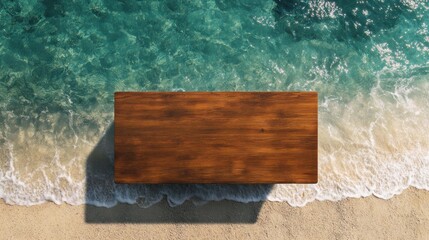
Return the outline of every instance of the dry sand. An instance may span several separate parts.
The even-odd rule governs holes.
[[[165,201],[147,209],[141,209],[134,205],[122,204],[110,209],[85,206],[56,205],[51,203],[28,207],[22,206],[12,206],[0,203],[0,239],[7,239],[429,239],[429,191],[419,190],[412,188],[389,200],[384,200],[373,197],[354,199],[347,199],[339,202],[319,201],[313,202],[302,208],[291,207],[287,203],[269,202],[246,204],[227,201],[209,203],[200,207],[189,203],[175,208],[170,208]]]

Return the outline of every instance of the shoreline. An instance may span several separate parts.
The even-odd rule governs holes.
[[[57,205],[53,202],[32,206],[9,205],[1,201],[0,205],[1,219],[0,230],[2,239],[46,239],[57,238],[74,239],[123,238],[176,239],[279,239],[289,238],[298,239],[367,239],[376,237],[382,239],[429,239],[429,191],[416,189],[412,187],[388,200],[381,199],[374,196],[362,198],[348,198],[337,202],[327,201],[316,201],[309,203],[304,207],[293,207],[284,202],[239,203],[230,201],[211,202],[201,206],[195,206],[189,201],[179,207],[170,208],[165,200],[149,208],[143,209],[136,205],[120,204],[112,208],[97,207],[88,205],[80,205],[74,206],[66,204]]]

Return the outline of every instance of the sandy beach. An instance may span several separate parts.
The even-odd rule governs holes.
[[[213,202],[200,206],[195,206],[189,202],[171,209],[165,201],[143,210],[135,205],[122,204],[110,209],[83,205],[79,206],[61,205],[50,203],[29,207],[0,204],[1,217],[0,232],[0,239],[162,239],[429,239],[429,191],[411,188],[388,200],[372,197],[353,199],[349,198],[338,202],[316,201],[308,204],[304,207],[291,207],[287,203],[275,202],[252,203],[248,204],[227,201]]]

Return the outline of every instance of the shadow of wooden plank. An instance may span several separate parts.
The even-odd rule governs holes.
[[[120,204],[112,208],[103,208],[92,206],[86,206],[85,221],[88,223],[171,223],[191,223],[195,224],[202,223],[246,223],[251,224],[257,221],[260,209],[262,206],[263,202],[243,203],[228,201],[210,202],[201,206],[196,206],[192,203],[188,201],[182,205],[175,207],[170,207],[165,200],[148,208],[141,208],[134,204]]]
[[[114,138],[114,129],[112,123],[88,157],[86,167],[86,194],[85,221],[89,223],[99,224],[108,223],[250,223],[255,223],[264,200],[272,188],[273,184],[114,184],[113,144]],[[201,205],[196,205],[187,199],[191,200],[206,199],[213,200]],[[121,202],[130,202],[135,198],[138,204],[119,204],[111,208],[106,208]],[[216,201],[221,199],[240,199],[250,203],[244,203],[233,201]],[[169,205],[178,205],[173,208]]]

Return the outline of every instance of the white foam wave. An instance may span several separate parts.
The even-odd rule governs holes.
[[[86,203],[110,208],[120,202],[148,207],[166,198],[170,206],[177,206],[188,200],[201,204],[207,201],[217,201],[225,199],[243,202],[251,202],[264,200],[288,202],[291,206],[303,206],[315,200],[327,200],[336,201],[350,197],[363,197],[374,195],[380,198],[388,199],[411,186],[421,189],[429,190],[429,137],[424,126],[429,126],[429,88],[426,75],[417,79],[412,79],[413,83],[399,81],[393,89],[385,89],[381,80],[368,95],[359,94],[346,104],[337,98],[321,99],[319,106],[319,184],[302,185],[296,184],[279,184],[272,186],[258,186],[254,187],[215,185],[189,185],[179,186],[169,185],[155,186],[147,185],[135,186],[114,184],[112,172],[109,167],[113,161],[113,142],[108,133],[99,143],[100,149],[91,150],[98,144],[88,145],[88,140],[79,137],[71,138],[68,146],[53,146],[44,147],[36,142],[7,142],[0,146],[0,196],[7,204],[30,205],[51,201],[57,204],[66,203],[74,205]],[[91,154],[97,158],[105,161],[109,166],[94,165],[97,171],[83,170],[88,167],[86,161]]]

